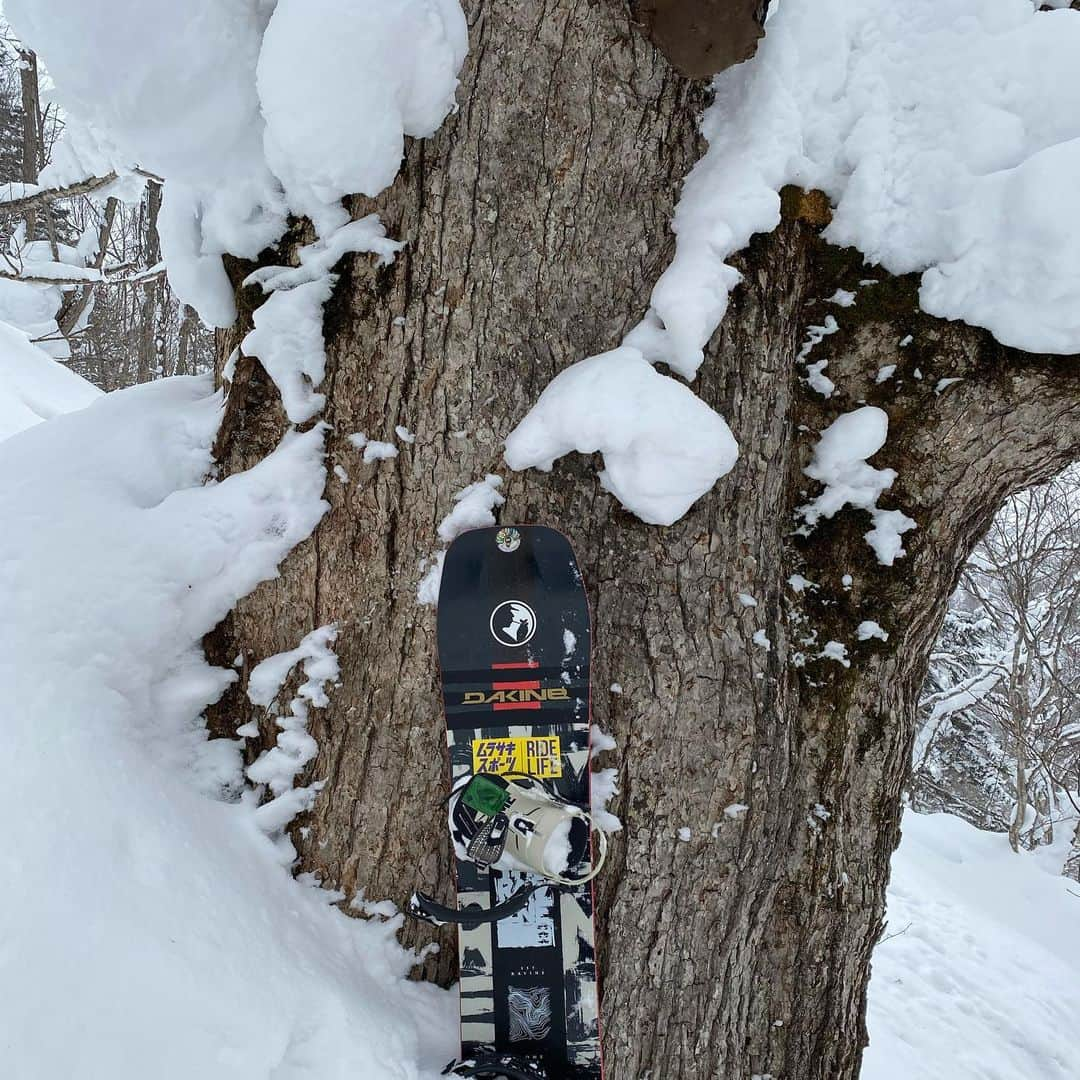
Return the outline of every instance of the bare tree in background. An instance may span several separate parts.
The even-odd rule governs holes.
[[[173,374],[193,374],[213,368],[213,335],[200,322],[192,307],[179,305],[168,284],[156,225],[164,191],[158,178],[148,177],[142,201],[130,206],[108,192],[116,176],[88,177],[67,187],[42,189],[38,182],[64,124],[52,105],[42,110],[41,75],[36,54],[22,47],[4,26],[0,31],[0,241],[6,263],[0,263],[0,277],[19,280],[27,288],[62,289],[54,331],[37,338],[38,343],[102,389],[109,390]],[[49,262],[71,267],[70,279],[55,283],[40,276],[41,244],[46,244]],[[97,273],[94,280],[84,280],[86,268]]]
[[[913,781],[916,807],[953,809],[977,824],[1006,824],[1013,849],[1053,840],[1055,820],[1080,813],[1076,801],[1080,786],[1080,474],[1071,471],[1048,484],[1021,493],[1005,505],[971,556],[952,602],[952,628],[934,652],[931,675],[922,706],[926,720],[918,744]],[[949,805],[960,791],[966,806]],[[1001,822],[1005,799],[1009,802],[1006,822]]]

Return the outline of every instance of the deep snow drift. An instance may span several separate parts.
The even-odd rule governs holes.
[[[0,442],[16,433],[55,416],[85,407],[100,397],[102,393],[88,382],[53,359],[29,340],[24,332],[0,320]]]
[[[293,880],[282,864],[289,847],[278,835],[291,792],[257,810],[253,790],[231,803],[244,786],[236,741],[207,741],[198,714],[236,675],[205,664],[199,639],[311,529],[323,514],[322,431],[289,436],[273,455],[246,473],[203,487],[221,402],[203,379],[180,378],[110,394],[84,409],[14,435],[0,445],[0,680],[7,690],[0,776],[0,814],[11,826],[3,846],[4,916],[0,952],[0,1033],[5,1075],[18,1080],[165,1080],[328,1077],[410,1080],[430,1076],[452,1055],[457,1006],[452,995],[404,980],[413,957],[393,940],[392,924],[350,920],[329,906],[333,895]]]
[[[1013,854],[1004,835],[984,832],[949,814],[919,815],[909,811],[904,815],[902,843],[893,858],[893,875],[888,894],[888,929],[874,952],[869,998],[870,1045],[864,1056],[863,1080],[1073,1080],[1080,1075],[1080,1045],[1076,1027],[1080,1009],[1080,887],[1059,875],[1075,821],[1058,824],[1058,843],[1033,853]]]

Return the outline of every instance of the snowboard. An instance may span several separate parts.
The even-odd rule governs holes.
[[[560,797],[588,809],[590,797],[590,617],[582,578],[567,537],[546,526],[480,528],[458,536],[445,555],[438,605],[438,645],[452,785],[478,773],[523,774],[542,778]],[[465,923],[459,927],[461,1038],[464,1060],[491,1050],[542,1066],[550,1080],[601,1080],[601,1070],[592,881],[567,888],[538,887],[519,911],[490,923]],[[458,909],[476,905],[486,911],[545,879],[531,873],[488,868],[460,856],[456,860]]]

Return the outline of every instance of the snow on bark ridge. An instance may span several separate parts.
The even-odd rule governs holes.
[[[255,815],[257,822],[268,831],[277,846],[283,866],[291,866],[296,857],[295,847],[284,833],[285,826],[301,811],[310,809],[323,784],[317,781],[302,788],[294,788],[294,780],[318,754],[318,745],[308,730],[310,707],[325,708],[329,703],[325,685],[337,682],[340,672],[337,657],[332,648],[338,629],[332,624],[317,628],[304,637],[296,648],[264,659],[250,671],[246,695],[253,704],[270,709],[290,672],[298,664],[302,664],[305,679],[290,702],[287,714],[277,708],[276,725],[280,729],[274,746],[264,752],[244,771],[254,784],[267,786],[275,798],[257,808]],[[237,734],[249,734],[241,728]]]
[[[875,454],[885,445],[888,431],[888,416],[880,407],[864,406],[839,417],[821,433],[811,462],[803,472],[826,486],[824,492],[798,510],[805,523],[800,530],[807,534],[822,517],[829,519],[846,506],[866,509],[871,515],[874,527],[865,534],[866,541],[873,549],[880,563],[890,566],[905,553],[901,538],[903,533],[916,527],[916,522],[898,510],[885,510],[877,506],[878,497],[891,487],[897,475],[894,469],[878,469],[868,464],[867,459]]]
[[[505,499],[499,490],[503,483],[502,478],[494,474],[487,474],[483,480],[477,481],[454,494],[452,509],[441,521],[437,529],[438,538],[447,546],[459,535],[471,529],[489,527],[496,523],[494,511],[505,503]],[[429,559],[422,560],[420,570],[424,573],[417,587],[417,602],[422,605],[437,606],[442,572],[446,552],[445,548],[436,553]]]

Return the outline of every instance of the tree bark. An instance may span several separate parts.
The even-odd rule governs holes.
[[[21,178],[24,183],[35,184],[42,166],[38,74],[36,53],[20,48],[18,54],[22,116]],[[35,239],[37,216],[36,206],[28,206],[23,214],[26,225],[26,238],[29,242]]]
[[[329,476],[330,513],[274,580],[243,601],[206,643],[210,657],[226,665],[242,651],[246,670],[322,623],[337,622],[342,683],[310,725],[321,750],[308,775],[326,783],[296,837],[302,867],[336,887],[402,903],[415,887],[452,896],[450,859],[441,808],[447,773],[434,658],[434,612],[415,603],[420,560],[438,549],[435,530],[456,491],[491,471],[506,477],[503,521],[545,521],[569,533],[586,576],[594,622],[594,717],[617,738],[622,823],[598,892],[604,1052],[610,1078],[848,1080],[859,1072],[870,954],[883,926],[884,894],[927,655],[963,560],[1007,492],[1046,477],[1080,453],[1080,381],[1075,360],[1027,356],[1001,347],[984,332],[919,313],[916,280],[865,268],[860,254],[819,240],[829,207],[821,195],[785,191],[783,225],[752,243],[739,262],[745,276],[694,388],[729,421],[742,449],[736,468],[672,528],[649,527],[626,513],[599,486],[589,460],[566,458],[550,473],[507,474],[501,441],[559,369],[615,345],[646,309],[651,286],[671,255],[670,217],[679,182],[702,151],[696,123],[706,99],[633,30],[621,4],[467,2],[472,45],[458,94],[460,108],[431,140],[409,143],[398,182],[376,200],[354,200],[354,216],[375,210],[406,247],[392,266],[374,269],[368,256],[346,259],[326,317],[328,466],[342,465],[349,482]],[[803,474],[819,430],[864,399],[889,411],[890,439],[873,464],[900,472],[884,503],[916,518],[905,559],[883,568],[863,539],[868,515],[846,510],[804,538],[794,535],[796,508],[818,492]],[[286,427],[276,390],[254,357],[238,359],[217,449],[223,475],[248,467],[274,446]],[[794,360],[808,325],[834,312],[842,328],[817,348],[839,390],[827,401],[808,389]],[[274,722],[247,704],[241,682],[210,715],[211,730],[227,736],[252,717],[271,746]],[[416,434],[396,460],[366,465],[346,438],[352,431],[391,441],[396,424]],[[218,341],[221,364],[242,338],[259,292],[237,289],[241,321]],[[422,975],[445,982],[455,977],[451,930]],[[856,642],[857,623],[872,617],[890,633],[887,641]],[[860,290],[856,307],[836,310],[823,302],[839,287]],[[847,644],[851,667],[816,656],[830,639]],[[431,941],[431,929],[405,926],[406,943]],[[795,572],[817,584],[799,593],[786,583]],[[877,385],[877,369],[893,362],[895,378]],[[285,248],[311,238],[298,222]],[[938,378],[963,378],[937,394]],[[230,264],[237,283],[252,267]]]
[[[162,279],[155,277],[147,280],[142,286],[137,333],[137,382],[142,383],[150,380],[154,371],[160,371],[162,361],[158,325],[164,283]],[[144,226],[141,230],[143,247],[143,262],[146,267],[155,267],[161,260],[161,250],[157,224],[162,198],[162,185],[154,181],[147,182]]]

